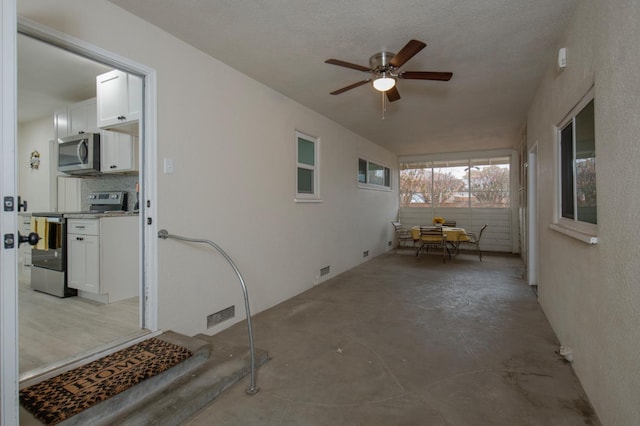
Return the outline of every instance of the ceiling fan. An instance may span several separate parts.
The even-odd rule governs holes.
[[[400,96],[396,84],[397,79],[435,80],[440,81],[449,81],[453,74],[449,72],[413,71],[398,71],[402,66],[425,47],[426,43],[416,40],[411,40],[396,54],[390,52],[384,51],[377,53],[370,57],[369,62],[369,67],[359,65],[336,59],[327,59],[325,63],[349,68],[372,74],[372,77],[357,82],[332,92],[331,95],[337,95],[360,86],[368,83],[372,81],[375,89],[381,92],[385,92],[390,103],[399,100]]]

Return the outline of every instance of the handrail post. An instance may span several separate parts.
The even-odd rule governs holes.
[[[162,239],[172,238],[183,241],[208,244],[219,252],[231,266],[238,278],[242,288],[244,299],[249,340],[251,364],[250,385],[246,390],[247,394],[252,395],[256,394],[259,390],[256,384],[255,357],[255,351],[254,347],[252,325],[249,302],[248,291],[242,275],[236,265],[228,254],[219,246],[210,240],[202,239],[189,238],[171,234],[165,229],[163,229],[158,232],[158,237]]]

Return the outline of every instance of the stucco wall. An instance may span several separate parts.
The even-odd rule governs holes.
[[[637,241],[640,230],[640,198],[638,161],[640,157],[640,85],[638,77],[640,66],[640,2],[634,0],[584,1],[580,2],[576,15],[567,21],[567,33],[556,48],[567,47],[567,68],[560,72],[555,65],[556,51],[550,51],[548,60],[551,65],[542,82],[528,115],[528,146],[538,143],[539,233],[539,292],[540,302],[562,344],[574,349],[574,368],[603,424],[630,425],[640,423],[640,285],[640,246]],[[555,165],[557,160],[554,128],[593,85],[595,89],[596,162],[598,205],[598,245],[589,245],[549,229],[553,220],[556,201],[552,188],[556,187]]]
[[[76,1],[21,0],[17,6],[21,15],[153,68],[157,70],[158,90],[158,226],[176,234],[211,239],[224,248],[237,263],[249,287],[253,314],[263,310],[313,286],[322,267],[331,266],[331,274],[317,281],[322,281],[365,261],[363,251],[368,250],[371,258],[386,251],[398,205],[397,191],[362,190],[357,187],[357,162],[359,155],[392,168],[392,187],[397,188],[396,156],[178,40],[104,0]],[[206,330],[206,316],[232,305],[236,306],[236,322],[244,318],[243,301],[238,282],[229,266],[207,246],[194,246],[171,240],[159,242],[159,327],[189,334],[201,332],[214,333],[231,322]],[[295,129],[320,137],[320,191],[323,203],[295,203]],[[169,157],[175,161],[175,174],[162,174],[162,160]]]

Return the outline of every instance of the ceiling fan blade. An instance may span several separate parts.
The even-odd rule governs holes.
[[[343,93],[347,91],[365,84],[371,81],[371,79],[366,79],[342,88],[337,90],[330,93],[332,95],[337,95]]]
[[[329,59],[325,61],[325,63],[340,66],[349,68],[365,72],[370,72],[371,70],[370,68],[356,64],[351,63],[336,59]]]
[[[389,102],[393,102],[398,100],[401,98],[396,85],[394,87],[386,91],[387,98]]]
[[[404,79],[430,80],[449,81],[452,77],[453,74],[450,72],[438,72],[416,71],[404,71],[399,74],[398,77]]]
[[[420,51],[426,47],[426,43],[416,40],[412,39],[393,57],[389,63],[392,67],[399,68]]]

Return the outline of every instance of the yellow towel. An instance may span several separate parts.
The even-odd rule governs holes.
[[[34,249],[41,250],[48,250],[48,225],[46,217],[31,217],[31,232],[35,232],[39,235],[40,239],[36,245]]]

